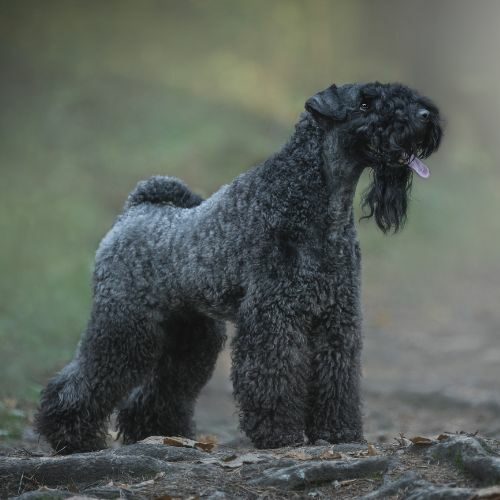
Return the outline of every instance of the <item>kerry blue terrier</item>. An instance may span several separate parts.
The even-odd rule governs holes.
[[[362,439],[360,388],[361,311],[360,304],[360,253],[353,212],[353,200],[358,180],[365,166],[372,168],[372,182],[361,200],[367,217],[373,216],[381,231],[397,231],[404,225],[413,171],[425,178],[430,172],[420,159],[428,156],[438,148],[442,134],[438,109],[431,101],[403,85],[373,83],[332,86],[310,98],[290,140],[277,153],[203,201],[176,178],[155,177],[139,183],[129,197],[122,213],[101,243],[96,256],[91,317],[73,360],[51,380],[43,393],[35,425],[57,451],[64,453],[99,449],[105,446],[105,422],[114,408],[119,407],[118,425],[126,443],[152,435],[193,435],[192,415],[196,398],[210,376],[225,339],[224,320],[234,321],[238,329],[232,345],[234,394],[239,405],[241,427],[257,447],[280,447],[319,439],[335,442]]]

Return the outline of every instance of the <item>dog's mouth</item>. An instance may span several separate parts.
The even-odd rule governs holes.
[[[406,165],[412,170],[420,177],[426,179],[430,176],[430,170],[418,157],[414,155],[409,155],[405,153],[401,154],[400,162],[401,164]]]
[[[404,166],[408,167],[420,177],[424,179],[429,178],[430,174],[430,170],[416,154],[412,153],[402,152],[397,160],[397,163],[392,165]],[[381,159],[385,156],[379,152],[375,147],[369,146],[368,148],[370,152]]]

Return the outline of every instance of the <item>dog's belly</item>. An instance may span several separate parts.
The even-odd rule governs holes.
[[[207,245],[203,251],[196,253],[192,252],[183,265],[174,271],[177,277],[178,289],[183,298],[183,307],[191,308],[203,313],[215,319],[221,320],[235,320],[242,300],[246,292],[244,284],[244,273],[234,256],[236,252],[230,257],[227,249],[223,252]]]

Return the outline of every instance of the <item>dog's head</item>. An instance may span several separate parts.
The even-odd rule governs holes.
[[[413,173],[425,178],[429,176],[429,170],[421,160],[429,156],[438,149],[442,135],[441,121],[438,109],[429,99],[401,84],[368,83],[364,84],[350,84],[339,87],[333,85],[310,98],[306,103],[306,110],[310,112],[318,124],[337,139],[331,143],[340,148],[348,163],[355,168],[371,167],[373,171],[372,182],[363,196],[363,208],[367,210],[366,218],[373,216],[381,231],[398,230],[404,225]],[[331,151],[332,159],[335,152]]]

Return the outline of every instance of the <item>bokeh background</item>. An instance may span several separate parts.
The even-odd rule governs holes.
[[[29,421],[43,383],[70,359],[90,308],[90,281],[94,251],[137,180],[155,174],[176,175],[205,196],[272,153],[287,139],[307,97],[334,82],[371,81],[402,81],[435,99],[447,120],[444,146],[428,161],[432,174],[430,180],[415,179],[409,226],[398,236],[384,237],[371,222],[362,221],[359,230],[363,253],[363,295],[365,314],[364,380],[366,433],[371,440],[388,440],[399,432],[416,433],[462,430],[500,436],[500,380],[500,186],[498,118],[500,114],[500,29],[500,2],[456,0],[191,0],[23,1],[1,2],[0,8],[0,439],[29,438]],[[199,428],[228,440],[237,436],[235,411],[230,395],[227,352],[199,402]]]

